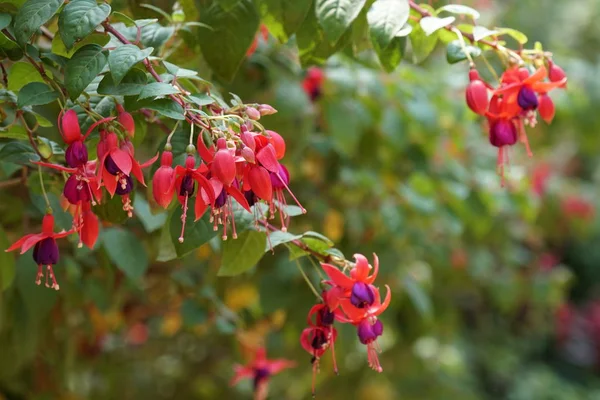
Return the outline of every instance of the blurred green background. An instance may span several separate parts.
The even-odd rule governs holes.
[[[247,102],[270,103],[280,112],[263,119],[266,126],[286,138],[288,151],[284,162],[290,170],[292,188],[309,213],[291,220],[290,232],[318,231],[333,239],[348,259],[353,253],[378,254],[381,264],[379,284],[389,283],[393,292],[391,307],[381,317],[386,329],[381,341],[383,374],[368,370],[365,351],[351,326],[340,327],[336,350],[341,375],[334,376],[328,354],[323,360],[317,384],[319,399],[462,399],[561,400],[600,399],[600,226],[595,210],[599,204],[600,94],[600,0],[569,2],[545,0],[463,1],[482,11],[482,24],[516,28],[554,53],[554,61],[565,69],[569,78],[568,90],[552,92],[558,110],[554,123],[528,130],[535,157],[529,159],[520,145],[512,149],[507,188],[501,188],[495,169],[496,149],[489,145],[483,123],[464,105],[467,65],[447,65],[442,47],[421,66],[404,62],[394,74],[383,74],[369,52],[354,58],[340,53],[322,67],[325,77],[321,96],[313,103],[301,87],[304,74],[291,47],[261,40],[257,50],[243,65],[233,84],[222,84],[222,93],[235,92]],[[217,238],[188,257],[167,263],[153,262],[142,287],[134,286],[117,273],[103,248],[91,254],[81,250],[62,256],[59,294],[32,285],[35,269],[29,256],[18,258],[16,283],[0,295],[0,399],[209,399],[252,398],[250,381],[230,389],[233,363],[245,362],[238,342],[257,343],[264,336],[270,357],[297,360],[298,366],[271,379],[272,399],[310,399],[311,360],[298,343],[314,298],[283,246],[266,255],[256,268],[236,278],[217,278],[220,242]],[[152,261],[160,251],[162,217],[147,215],[127,224],[144,239]],[[210,73],[190,48],[171,55],[172,59],[208,78]],[[2,225],[14,224],[14,207],[0,206]],[[316,284],[318,277],[307,259],[299,260]],[[146,138],[163,138],[158,129],[150,126]],[[172,2],[148,2],[170,10]],[[134,5],[113,1],[114,8]]]

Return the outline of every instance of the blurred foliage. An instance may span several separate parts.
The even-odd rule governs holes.
[[[351,327],[342,327],[336,347],[341,374],[334,376],[328,356],[324,358],[318,380],[319,399],[551,399],[599,399],[600,321],[595,306],[600,294],[600,225],[594,211],[598,206],[600,123],[593,110],[600,107],[597,0],[558,2],[526,0],[478,1],[476,5],[489,25],[517,27],[533,41],[541,40],[569,75],[569,91],[556,95],[557,117],[550,128],[541,123],[529,134],[535,156],[529,160],[521,147],[512,151],[508,189],[501,188],[495,170],[495,151],[489,145],[482,125],[463,103],[467,74],[465,65],[447,66],[440,48],[422,66],[404,64],[393,74],[382,74],[372,53],[338,54],[322,68],[326,76],[321,96],[313,103],[302,89],[303,74],[290,47],[271,40],[259,42],[257,52],[244,61],[233,83],[220,82],[223,93],[234,92],[247,101],[272,104],[279,112],[264,119],[286,139],[291,186],[309,213],[292,219],[291,232],[318,231],[331,238],[345,255],[378,253],[381,264],[380,281],[389,283],[395,296],[383,319],[386,329],[381,339],[383,375],[368,371],[364,350]],[[136,197],[137,218],[124,223],[130,231],[145,237],[142,252],[150,260],[144,279],[129,281],[115,265],[114,232],[126,232],[117,227],[105,227],[93,254],[67,242],[62,250],[60,294],[33,286],[35,270],[31,256],[0,255],[0,398],[17,399],[251,398],[250,381],[230,389],[231,366],[242,359],[235,343],[256,343],[265,336],[270,356],[298,360],[299,366],[271,379],[271,398],[300,399],[310,397],[311,365],[297,341],[314,298],[296,267],[299,261],[314,283],[320,279],[307,258],[292,260],[283,245],[266,255],[257,267],[233,278],[218,277],[221,241],[216,238],[179,260],[160,262],[171,258],[168,215],[154,215],[143,196]],[[5,246],[45,211],[36,185],[0,190],[0,245]],[[210,73],[191,37],[170,59],[207,77]],[[139,18],[156,16],[133,0],[111,2],[116,11],[128,6]],[[3,161],[0,165],[2,180],[12,179],[21,167]],[[58,226],[69,228],[69,214],[56,212]],[[147,138],[163,138],[158,126],[148,126]],[[51,188],[51,199],[58,204],[59,181]],[[39,107],[39,113],[49,118],[57,111]],[[168,10],[170,1],[149,2]],[[142,255],[128,263],[144,263]]]

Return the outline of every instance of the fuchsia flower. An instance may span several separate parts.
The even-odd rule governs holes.
[[[270,377],[286,369],[295,367],[295,362],[284,359],[278,359],[270,360],[266,358],[266,350],[262,347],[255,350],[254,358],[246,366],[238,365],[233,366],[235,374],[229,384],[233,386],[245,379],[252,379],[254,387],[254,400],[263,400],[267,398],[268,390],[268,384]]]
[[[54,274],[53,265],[57,265],[59,258],[59,250],[55,240],[71,235],[75,230],[66,231],[62,231],[58,233],[54,233],[54,217],[50,214],[46,214],[43,219],[42,224],[42,232],[37,234],[29,234],[24,236],[14,243],[4,251],[9,252],[20,248],[20,254],[24,254],[32,247],[34,247],[33,258],[38,266],[38,270],[35,281],[37,285],[41,285],[41,280],[44,275],[42,267],[46,266],[46,280],[45,285],[56,290],[60,290]]]
[[[316,67],[312,67],[307,70],[306,76],[303,81],[302,85],[305,92],[313,102],[317,100],[322,94],[322,87],[325,77],[324,73],[320,68]]]
[[[161,164],[153,176],[153,196],[158,205],[166,209],[168,207],[172,200],[174,192],[174,186],[172,183],[174,177],[175,171],[172,166],[173,156],[171,151],[164,151],[161,156]]]
[[[135,132],[135,123],[131,114],[125,111],[122,105],[117,103],[116,107],[118,113],[117,120],[122,126],[129,137],[133,139]]]

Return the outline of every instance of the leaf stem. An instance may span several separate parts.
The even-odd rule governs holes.
[[[323,301],[323,299],[310,280],[303,269],[298,259],[296,259],[296,264],[299,270],[307,284],[315,296],[321,301]]]
[[[52,208],[49,201],[45,188],[45,185],[44,185],[42,172],[41,165],[38,164],[38,172],[41,190],[47,207],[47,213],[52,213]]]

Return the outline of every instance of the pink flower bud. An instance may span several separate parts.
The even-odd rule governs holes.
[[[245,110],[248,117],[249,118],[253,120],[259,120],[261,116],[261,114],[256,108],[252,107],[246,107],[246,110]]]
[[[259,111],[261,116],[271,115],[277,113],[277,110],[275,109],[271,106],[267,104],[261,104],[260,106],[259,104],[258,111]]]
[[[480,115],[484,115],[488,108],[489,102],[488,94],[488,90],[484,82],[480,79],[478,74],[476,70],[471,70],[469,75],[471,80],[466,89],[466,101],[469,108],[475,113]]]
[[[538,110],[541,117],[546,123],[550,124],[554,118],[555,112],[555,107],[553,101],[547,94],[543,94],[539,96],[538,103],[539,101]]]
[[[76,141],[81,140],[82,136],[76,112],[72,109],[68,109],[63,115],[60,124],[62,129],[61,134],[63,139],[66,144],[70,144]]]
[[[153,177],[153,197],[157,204],[166,209],[170,205],[174,192],[174,185],[171,184],[174,177],[174,169],[172,168],[173,154],[169,151],[163,151],[161,158],[161,166],[158,168]]]

